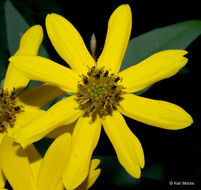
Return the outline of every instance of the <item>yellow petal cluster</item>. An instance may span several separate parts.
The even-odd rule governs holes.
[[[23,111],[16,115],[16,119],[13,126],[0,133],[0,188],[3,190],[7,179],[14,190],[52,190],[64,190],[64,183],[62,179],[63,172],[68,159],[71,146],[71,133],[67,130],[60,136],[61,132],[56,131],[58,137],[52,144],[47,151],[43,159],[33,144],[27,143],[22,146],[14,141],[15,140],[11,137],[16,130],[21,130],[23,126],[41,116],[46,112],[39,108],[41,108],[51,101],[65,93],[63,90],[47,83],[24,90],[30,81],[30,79],[28,78],[15,68],[15,63],[11,61],[7,71],[2,91],[8,92],[14,89],[17,94],[16,99],[16,103],[23,107]],[[36,25],[26,31],[23,35],[20,42],[20,46],[15,55],[33,56],[37,55],[43,36],[42,26]],[[76,190],[85,190],[92,186],[100,174],[100,169],[96,169],[100,162],[101,161],[97,159],[90,160],[88,176],[85,180]],[[67,122],[65,120],[62,124],[66,126]],[[74,106],[70,104],[69,107]]]
[[[41,27],[38,25],[29,30],[32,37],[27,34],[22,37],[20,48],[14,56],[10,58],[10,63],[6,77],[4,87],[9,90],[15,87],[18,91],[28,84],[29,80],[35,80],[44,82],[45,84],[27,90],[19,95],[18,99],[25,107],[25,111],[16,121],[16,125],[21,122],[23,123],[23,128],[16,126],[16,130],[10,133],[14,140],[24,146],[27,145],[32,146],[31,143],[39,140],[52,131],[64,125],[73,123],[74,127],[72,137],[69,133],[65,133],[56,139],[47,152],[43,160],[39,158],[40,162],[36,162],[35,173],[31,169],[28,159],[27,151],[5,134],[0,140],[4,139],[1,148],[0,166],[2,167],[6,177],[12,185],[14,190],[41,189],[62,189],[64,184],[66,189],[87,188],[92,185],[100,173],[100,170],[95,169],[100,161],[96,160],[91,160],[92,154],[98,143],[102,125],[115,150],[120,163],[130,175],[136,178],[140,178],[141,174],[141,169],[145,164],[144,153],[140,142],[129,128],[122,114],[133,119],[147,124],[153,126],[171,130],[175,130],[182,129],[191,125],[193,121],[190,115],[182,108],[174,104],[160,100],[155,100],[138,96],[131,93],[144,89],[154,83],[172,76],[178,72],[187,62],[187,58],[183,57],[188,53],[184,50],[167,50],[156,53],[138,64],[119,72],[120,67],[129,41],[132,25],[132,16],[130,6],[126,4],[120,6],[114,11],[109,20],[107,34],[103,50],[96,63],[93,56],[89,53],[80,34],[70,22],[60,15],[53,13],[46,16],[46,25],[47,33],[54,47],[60,56],[66,61],[70,68],[61,65],[49,59],[43,57],[37,56],[37,51],[41,41]],[[124,88],[124,93],[121,100],[118,105],[111,113],[102,117],[97,117],[92,123],[91,116],[85,116],[83,111],[79,109],[79,105],[76,99],[76,95],[80,81],[82,76],[86,76],[90,69],[95,67],[109,71],[112,76],[116,74],[119,81]],[[67,97],[55,104],[46,112],[39,109],[54,98],[64,94],[66,92],[72,92],[72,96]],[[11,158],[16,159],[17,164],[11,165]],[[24,174],[21,175],[14,172],[18,170]],[[26,183],[22,184],[22,178],[26,179]],[[88,180],[87,185],[83,185],[86,179]],[[39,38],[35,37],[40,33]],[[23,156],[19,157],[18,153]],[[23,165],[22,169],[19,165]],[[10,152],[6,151],[8,148]]]

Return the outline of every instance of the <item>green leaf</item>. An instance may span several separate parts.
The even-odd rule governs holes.
[[[30,28],[29,24],[28,24],[24,18],[18,11],[10,1],[6,1],[5,4],[5,14],[6,26],[7,34],[8,48],[10,52],[10,55],[12,55],[16,52],[19,47],[20,39],[23,34],[26,30]],[[48,52],[46,50],[42,44],[39,50],[39,55],[44,57],[49,58]],[[42,82],[36,81],[30,81],[28,88],[42,84]]]
[[[186,21],[178,23],[164,27],[156,29],[141,35],[130,40],[127,49],[121,68],[121,70],[123,70],[127,68],[136,64],[145,59],[149,56],[155,53],[163,50],[172,49],[186,49],[201,33],[201,20],[193,20],[191,21]]]
[[[0,1],[0,80],[2,80],[5,76],[6,71],[8,64],[8,60],[9,54],[7,45],[6,34],[5,20],[4,11],[4,1]]]
[[[8,59],[7,55],[3,54],[6,52],[3,51],[1,52],[0,53],[0,80],[2,80],[5,76],[6,71],[8,63],[7,59]]]
[[[128,45],[126,53],[124,57],[122,65],[120,70],[123,70],[140,62],[148,57],[153,54],[160,51],[170,49],[186,49],[201,33],[201,20],[192,20],[190,21],[186,21],[167,26],[161,28],[155,29],[149,32],[143,34],[130,40],[130,41]],[[145,90],[143,90],[144,93],[149,87]]]
[[[29,27],[29,26],[25,20],[22,16],[16,9],[10,1],[6,1],[5,4],[5,14],[7,33],[8,47],[11,55],[13,55],[17,50],[19,46],[20,39],[22,35]]]
[[[142,171],[142,175],[143,177],[155,180],[162,180],[164,177],[164,171],[162,167],[159,163],[151,163],[151,164],[145,167]]]
[[[133,177],[129,175],[126,171],[121,165],[118,160],[117,157],[113,156],[95,156],[92,158],[96,158],[101,160],[100,167],[104,176],[104,180],[106,184],[107,183],[113,184],[120,187],[134,187],[140,185],[142,182],[143,184],[143,179],[158,180],[163,180],[164,178],[164,172],[163,168],[160,163],[156,162],[153,162],[148,165],[147,164],[143,170],[142,168],[142,174],[140,179],[133,178]]]
[[[4,83],[4,79],[2,79],[0,83],[0,88],[3,88]]]
[[[29,25],[24,18],[13,5],[10,1],[6,1],[5,4],[5,17],[6,23],[7,35],[8,47],[11,55],[13,55],[17,50],[19,46],[20,39],[24,32],[30,27]],[[39,51],[39,55],[44,57],[48,58],[49,56],[46,50],[42,44]]]

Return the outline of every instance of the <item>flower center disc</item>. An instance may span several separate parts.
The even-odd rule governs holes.
[[[8,127],[13,127],[16,120],[16,113],[18,113],[22,112],[22,106],[17,106],[16,103],[16,92],[14,88],[13,91],[9,93],[7,90],[4,90],[0,88],[0,133],[1,133],[7,130]]]
[[[123,92],[124,87],[118,84],[118,83],[121,79],[117,76],[114,74],[110,74],[108,70],[104,70],[103,68],[96,68],[94,65],[87,73],[87,75],[82,75],[82,81],[78,83],[78,90],[76,100],[79,104],[79,109],[83,110],[85,114],[83,115],[86,116],[92,116],[92,121],[94,121],[98,115],[101,117],[112,114],[113,110],[117,110],[117,107],[122,99],[122,94],[124,94],[124,90]]]

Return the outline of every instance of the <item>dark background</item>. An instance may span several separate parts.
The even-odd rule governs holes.
[[[144,177],[135,184],[119,185],[114,181],[109,178],[113,178],[103,164],[102,173],[92,189],[101,189],[105,188],[124,189],[201,189],[201,183],[199,182],[201,178],[201,148],[200,109],[200,69],[201,37],[199,37],[187,48],[189,61],[187,65],[189,72],[188,74],[179,74],[168,79],[159,82],[141,96],[156,99],[160,99],[174,103],[184,108],[194,118],[194,123],[189,127],[185,129],[176,131],[170,131],[149,126],[132,120],[128,118],[125,118],[130,128],[139,139],[143,147],[145,156],[145,168],[155,163],[159,164],[162,168],[163,174],[160,180]],[[45,31],[44,23],[45,17],[47,13],[55,12],[64,16],[75,26],[82,36],[88,48],[91,35],[95,33],[97,40],[97,52],[100,53],[103,46],[106,33],[108,20],[113,11],[120,5],[127,2],[131,7],[133,16],[133,26],[131,36],[132,38],[156,28],[172,24],[186,20],[201,19],[201,15],[199,1],[190,1],[186,2],[182,1],[148,1],[144,0],[116,1],[88,1],[42,0],[22,0],[20,1],[11,1],[19,11],[25,18],[30,25],[38,24],[42,25]],[[97,156],[115,156],[114,150],[103,130],[102,131],[100,141],[94,153]],[[47,49],[51,58],[58,61],[62,64],[66,63],[59,57],[49,41],[45,32],[44,45]],[[169,181],[178,182],[194,182],[194,186],[169,185]],[[113,170],[113,165],[110,165],[110,170]]]

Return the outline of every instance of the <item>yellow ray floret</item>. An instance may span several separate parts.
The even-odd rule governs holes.
[[[9,59],[15,62],[15,68],[26,76],[33,80],[40,80],[52,84],[65,91],[69,91],[75,94],[59,102],[53,106],[41,117],[25,125],[24,128],[16,132],[14,136],[16,140],[21,143],[27,143],[37,141],[51,131],[60,126],[62,122],[72,123],[77,121],[72,139],[72,149],[67,166],[68,170],[64,173],[63,178],[65,185],[68,189],[74,189],[87,178],[91,156],[98,142],[102,125],[112,144],[116,152],[118,159],[127,172],[134,177],[139,178],[141,174],[141,170],[144,166],[144,155],[142,147],[138,139],[129,129],[121,113],[138,121],[154,126],[173,130],[182,129],[191,125],[193,121],[191,117],[185,110],[178,106],[168,102],[144,98],[128,93],[133,93],[149,86],[154,83],[172,76],[178,72],[187,62],[187,58],[183,57],[187,52],[183,50],[168,50],[159,52],[149,57],[138,64],[118,73],[123,57],[125,53],[130,35],[132,22],[132,15],[129,5],[120,5],[111,16],[108,23],[108,29],[104,48],[95,66],[94,60],[87,50],[80,35],[70,22],[60,15],[54,14],[48,15],[46,19],[46,26],[50,40],[61,57],[68,63],[72,70],[66,68],[56,63],[41,57],[33,56],[14,56]]]

